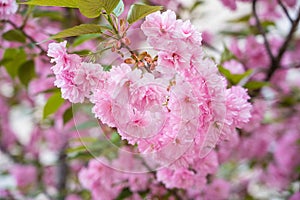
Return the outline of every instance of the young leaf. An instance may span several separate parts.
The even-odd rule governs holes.
[[[99,34],[95,33],[97,34],[87,34],[79,36],[75,39],[72,45],[74,47],[78,46],[87,41],[91,39],[99,38]]]
[[[1,60],[6,62],[3,62],[3,64],[6,69],[6,70],[11,77],[13,78],[18,74],[18,70],[21,65],[26,61],[26,54],[24,50],[24,49],[11,48],[7,48],[4,53],[3,60]]]
[[[229,60],[234,59],[236,59],[236,57],[224,44],[224,50],[221,55],[221,63],[222,63]]]
[[[78,26],[77,26],[67,29],[64,30],[52,36],[51,39],[56,39],[70,37],[74,36],[78,36],[86,34],[94,34],[99,33],[99,35],[102,31],[102,29],[106,29],[108,28],[99,25],[93,24],[82,24]]]
[[[251,81],[247,83],[243,86],[246,88],[250,90],[256,90],[261,88],[265,86],[268,86],[269,84],[268,82],[256,81]]]
[[[55,113],[60,107],[64,102],[65,100],[61,97],[61,93],[60,91],[55,93],[48,99],[48,100],[45,106],[44,105],[43,116],[44,119],[50,115],[51,114]]]
[[[18,75],[21,82],[23,84],[27,87],[30,81],[36,76],[35,71],[34,61],[32,60],[30,60],[22,64],[18,70]]]
[[[20,4],[34,5],[41,6],[50,6],[65,7],[74,8],[78,8],[77,1],[79,0],[32,0],[25,2],[21,2]]]
[[[80,10],[81,13],[85,16],[89,18],[95,18],[99,16],[101,14],[102,10],[105,10],[108,14],[112,13],[119,3],[120,0],[78,0],[78,6]]]
[[[118,17],[123,13],[124,9],[124,4],[122,0],[120,0],[118,4],[113,11],[114,14]]]
[[[152,13],[163,9],[163,7],[161,6],[152,6],[141,4],[133,4],[130,8],[129,13],[128,11],[127,21],[131,24],[143,18]]]
[[[19,30],[15,29],[11,30],[10,30],[6,32],[2,35],[3,39],[8,40],[6,41],[10,41],[24,43],[26,42],[26,38],[24,34]]]
[[[66,110],[63,115],[63,123],[65,124],[70,121],[73,117],[73,111],[72,106]]]
[[[236,19],[232,19],[227,22],[231,23],[248,23],[252,15],[253,14],[247,14],[245,15],[240,17]]]
[[[226,77],[229,82],[233,85],[237,85],[240,81],[249,76],[252,74],[253,70],[250,70],[252,69],[246,71],[245,73],[241,74],[233,74],[228,70],[224,68],[221,66],[218,67],[218,68],[221,74]]]
[[[33,13],[33,17],[36,18],[41,18],[46,17],[52,20],[59,21],[63,21],[64,17],[63,18],[63,13],[58,11],[52,11],[48,10],[50,11],[42,10],[34,10]]]

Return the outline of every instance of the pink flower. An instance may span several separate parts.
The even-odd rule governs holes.
[[[218,180],[214,180],[211,184],[207,185],[205,189],[204,198],[202,199],[209,200],[214,200],[216,199],[221,200],[225,200],[229,198],[230,192],[230,184],[224,180],[220,179],[216,179]]]
[[[167,188],[185,188],[183,189],[192,188],[201,188],[206,182],[206,178],[198,175],[194,172],[190,170],[183,168],[174,170],[166,168],[165,169],[159,170],[157,173],[157,180],[163,182]]]
[[[223,4],[224,5],[232,10],[236,10],[237,6],[236,4],[236,0],[221,0]]]
[[[108,200],[116,198],[121,191],[123,187],[122,186],[122,182],[124,182],[124,179],[120,176],[116,176],[116,172],[112,169],[102,164],[100,160],[94,159],[95,160],[90,160],[87,168],[83,168],[79,173],[79,178],[80,182],[83,186],[85,188],[91,191],[93,199],[102,200]]]
[[[278,166],[285,174],[290,175],[288,174],[293,174],[296,167],[300,165],[300,160],[299,155],[300,147],[298,143],[297,145],[297,141],[299,141],[300,137],[299,133],[296,131],[290,131],[285,134],[278,142],[277,147],[274,154],[276,162]]]
[[[69,195],[64,199],[69,200],[81,200],[83,199],[79,196],[74,194],[71,194]]]
[[[251,111],[252,107],[250,103],[248,101],[250,98],[247,93],[246,90],[239,86],[233,86],[233,87],[227,90],[226,107],[227,108],[226,115],[226,123],[230,125],[231,123],[235,126],[240,127],[244,124],[248,122],[251,116]]]
[[[81,88],[81,89],[84,93],[85,97],[89,98],[92,92],[93,93],[96,89],[100,89],[103,88],[104,81],[102,81],[106,78],[104,77],[105,75],[102,69],[103,69],[101,65],[99,64],[87,63],[83,62],[80,67],[76,70],[73,83],[74,82],[75,83],[77,87]]]
[[[108,93],[104,90],[96,90],[94,93],[93,97],[91,99],[92,103],[94,103],[94,107],[93,107],[92,111],[98,119],[99,119],[104,123],[110,126],[111,127],[115,127],[115,120],[112,111],[113,111],[112,108],[113,100],[110,95],[109,93]]]
[[[167,11],[162,13],[162,14],[158,11],[146,17],[146,21],[143,23],[141,27],[144,32],[146,36],[151,37],[163,37],[169,35],[167,34],[172,34],[173,29],[174,31],[176,20],[176,15],[173,11],[167,10]]]
[[[233,74],[243,74],[245,71],[244,67],[241,63],[236,61],[237,60],[231,60],[227,61],[223,63],[223,67],[228,70]]]
[[[18,8],[18,6],[15,0],[0,0],[0,19],[8,19],[11,15],[15,14]]]
[[[11,173],[16,181],[18,187],[20,188],[24,188],[29,186],[35,183],[37,179],[37,172],[35,167],[31,165],[14,165],[11,169]]]
[[[294,193],[290,198],[289,196],[289,200],[299,200],[300,198],[300,192],[298,192]]]

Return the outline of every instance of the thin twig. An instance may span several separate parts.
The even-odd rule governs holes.
[[[285,40],[280,48],[273,64],[268,72],[266,79],[267,81],[270,80],[270,79],[274,73],[280,66],[280,64],[284,54],[286,51],[289,45],[293,38],[294,34],[296,31],[300,21],[300,6],[297,15],[297,17],[293,22],[289,32]]]
[[[5,22],[11,25],[11,27],[12,25],[14,29],[18,29],[18,30],[22,31],[22,32],[26,38],[27,38],[33,43],[41,50],[41,54],[42,54],[46,55],[47,53],[47,51],[42,48],[37,42],[37,41],[34,40],[31,36],[26,33],[22,29],[12,22],[8,20],[5,20],[0,22]]]
[[[281,0],[277,0],[278,3],[282,9],[289,20],[293,25],[293,20],[290,15],[287,9]]]
[[[270,47],[269,40],[268,42],[267,38],[264,28],[263,28],[257,13],[256,6],[257,0],[253,0],[252,7],[252,11],[255,18],[256,24],[257,27],[259,31],[263,38],[265,47],[266,47],[267,52],[269,56],[271,63],[273,63],[275,59]]]

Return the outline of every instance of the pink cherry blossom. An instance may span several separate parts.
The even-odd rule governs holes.
[[[18,6],[15,0],[0,0],[0,19],[6,19],[10,17],[11,15],[15,14],[18,8]]]
[[[37,171],[35,167],[31,165],[15,165],[11,168],[11,172],[15,180],[18,187],[23,188],[30,186],[30,185],[35,183],[37,179]]]
[[[228,61],[227,61],[223,63],[223,67],[228,70],[233,74],[243,74],[245,71],[244,66],[240,63],[235,60],[230,60]]]
[[[235,86],[227,90],[227,94],[226,109],[227,107],[226,116],[226,123],[230,124],[234,124],[234,126],[240,127],[244,124],[248,122],[251,116],[251,105],[248,101],[250,98],[247,93],[246,90],[241,87],[237,86]]]

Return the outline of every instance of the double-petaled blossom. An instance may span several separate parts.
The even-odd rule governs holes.
[[[215,171],[218,164],[217,155],[213,152],[209,153],[219,141],[221,136],[229,134],[227,130],[233,130],[249,121],[251,106],[248,102],[249,98],[245,90],[240,87],[227,88],[226,80],[221,76],[215,63],[210,59],[205,57],[201,46],[202,36],[189,21],[177,20],[174,12],[169,10],[162,13],[158,12],[148,15],[141,27],[149,43],[157,53],[158,57],[157,66],[149,71],[138,68],[132,69],[127,63],[112,67],[110,71],[106,72],[102,70],[101,65],[81,62],[80,57],[66,53],[66,43],[51,44],[48,53],[56,64],[52,69],[56,77],[55,85],[62,89],[63,97],[75,102],[83,102],[86,97],[94,104],[92,111],[99,120],[111,127],[115,127],[123,140],[127,140],[129,144],[136,145],[138,150],[147,162],[163,168],[158,173],[158,180],[164,182],[168,188],[188,188],[197,185],[200,189],[206,182],[206,176]],[[81,175],[84,186],[93,191],[94,183],[98,187],[103,184],[101,178],[93,177],[89,178],[88,172],[83,171]],[[99,169],[100,173],[107,173],[107,167],[101,166],[93,161],[90,168]],[[114,183],[108,180],[109,185]],[[108,186],[108,191],[113,187]],[[91,182],[94,178],[98,179]]]

